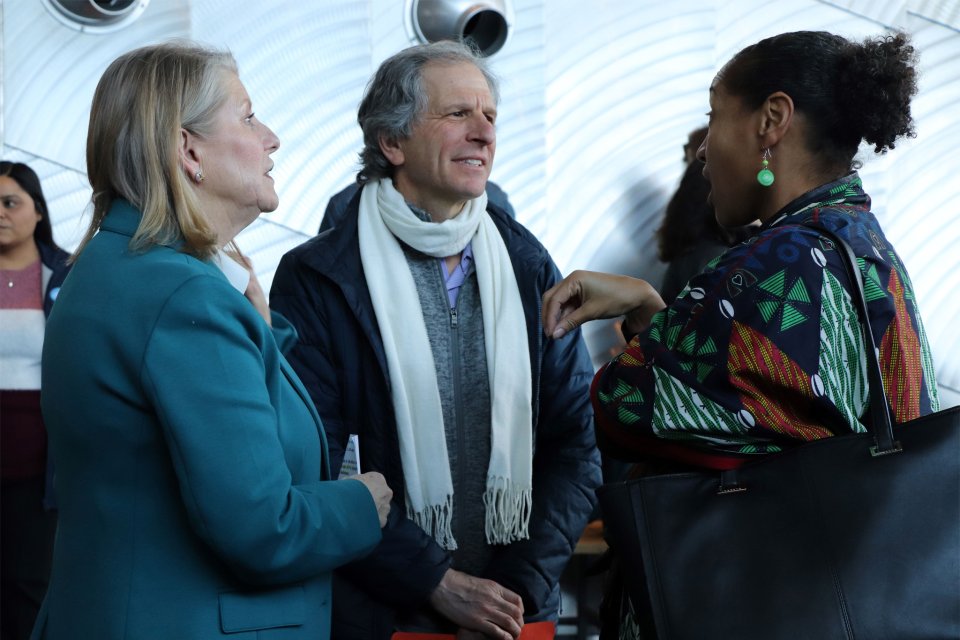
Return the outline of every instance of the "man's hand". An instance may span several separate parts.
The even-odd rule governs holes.
[[[458,638],[492,638],[500,640],[515,640],[519,636],[523,621],[523,605],[520,596],[493,581],[475,577],[449,568],[430,596],[430,603],[440,613],[462,628],[461,633],[472,631],[478,632],[482,635],[467,635],[461,636],[458,632]]]

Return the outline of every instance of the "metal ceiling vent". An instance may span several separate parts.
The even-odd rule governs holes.
[[[150,0],[40,0],[46,9],[61,23],[76,30],[89,33],[107,33],[126,27],[137,19],[147,7]]]
[[[491,56],[499,51],[506,42],[509,34],[508,9],[506,0],[408,0],[410,7],[409,17],[412,21],[412,30],[416,38],[424,43],[447,39],[462,40],[474,44],[483,56]]]

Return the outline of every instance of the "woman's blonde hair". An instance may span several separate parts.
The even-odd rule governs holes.
[[[208,49],[190,42],[178,41],[136,49],[121,56],[107,68],[99,82],[92,102],[86,153],[88,178],[93,190],[93,219],[75,254],[79,254],[97,231],[114,200],[125,199],[142,212],[142,219],[131,243],[131,249],[141,249],[153,245],[171,245],[182,242],[182,251],[202,259],[213,255],[218,247],[215,233],[201,209],[179,157],[181,128],[200,136],[211,134],[216,110],[225,102],[227,96],[226,73],[238,71],[235,60],[230,52]]]

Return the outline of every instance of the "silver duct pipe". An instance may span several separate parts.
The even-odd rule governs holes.
[[[445,39],[453,39],[472,42],[483,56],[491,56],[500,50],[507,40],[509,29],[506,0],[413,0],[411,7],[412,24],[416,37],[423,42],[433,42]]]

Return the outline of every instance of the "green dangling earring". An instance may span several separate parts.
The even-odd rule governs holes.
[[[769,164],[770,153],[769,148],[765,148],[763,158],[761,163],[762,167],[756,176],[758,183],[764,187],[769,187],[774,183],[775,177],[774,173],[768,168]]]

